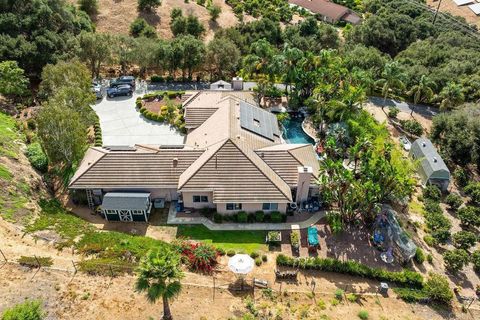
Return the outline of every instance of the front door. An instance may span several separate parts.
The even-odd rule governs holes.
[[[133,220],[132,216],[131,211],[127,210],[120,210],[119,213],[119,217],[120,221],[128,222],[133,221]]]

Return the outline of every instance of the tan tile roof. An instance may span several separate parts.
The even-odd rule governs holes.
[[[184,116],[185,118],[185,124],[186,128],[196,128],[200,126],[202,124],[214,113],[219,109],[217,108],[187,108],[186,107]]]
[[[289,186],[293,187],[297,185],[298,176],[298,172],[297,168],[300,166],[311,166],[313,170],[314,174],[311,180],[311,184],[313,185],[318,177],[319,167],[318,161],[311,145],[285,144],[281,144],[256,150],[257,155],[281,177]]]
[[[202,150],[193,150],[165,149],[154,151],[154,149],[149,150],[142,148],[137,148],[137,150],[132,152],[116,151],[105,151],[102,157],[92,164],[78,170],[76,175],[72,180],[69,186],[71,188],[145,188],[149,187],[154,188],[176,188],[178,183],[178,178],[182,172],[186,170],[204,151]],[[178,161],[176,167],[174,167],[174,161],[175,157]]]

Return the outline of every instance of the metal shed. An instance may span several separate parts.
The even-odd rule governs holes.
[[[133,221],[141,221],[148,222],[149,217],[152,205],[150,198],[150,193],[135,193],[111,192],[104,195],[101,207],[102,212],[108,221],[122,221],[126,222]]]
[[[411,157],[420,161],[420,165],[418,171],[424,185],[431,184],[436,185],[443,191],[447,190],[450,180],[450,172],[448,168],[441,157],[438,153],[430,140],[425,138],[418,138],[412,145],[410,152]]]

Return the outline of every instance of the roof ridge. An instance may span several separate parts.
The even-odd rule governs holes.
[[[279,187],[275,181],[274,181],[267,175],[263,171],[251,158],[243,149],[241,146],[231,139],[229,139],[236,148],[254,165],[262,175],[266,177],[277,189],[279,191],[290,201],[292,201],[291,197],[292,196],[287,194]],[[260,161],[265,164],[265,166],[269,168],[275,176],[276,176],[284,183],[288,190],[290,190],[290,188],[286,182],[260,157],[258,156],[254,150],[252,150],[252,153],[259,158]]]
[[[200,95],[201,91],[199,91],[197,92],[187,99],[183,104],[184,109],[188,104],[189,104],[195,99],[196,99],[197,96]]]
[[[203,165],[211,159],[226,143],[229,139],[225,139],[224,141],[220,141],[216,143],[219,145],[214,152],[208,157],[204,160],[201,161],[203,162],[199,167],[192,173],[190,175],[182,184],[180,184],[181,176],[187,172],[190,167],[197,163],[203,154],[198,157],[181,175],[180,173],[177,190],[178,189],[179,190],[188,183],[203,166]],[[209,146],[211,147],[216,145],[214,144],[213,144]],[[208,149],[204,151],[205,152],[209,151],[208,150]]]

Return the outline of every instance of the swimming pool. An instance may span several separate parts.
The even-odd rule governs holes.
[[[302,127],[302,123],[305,118],[291,118],[282,122],[283,128],[283,137],[287,143],[298,144],[310,144],[314,145],[315,143],[314,139],[305,133]]]

